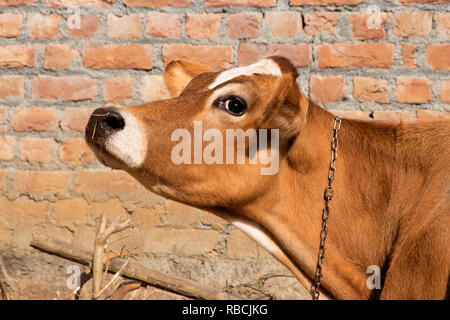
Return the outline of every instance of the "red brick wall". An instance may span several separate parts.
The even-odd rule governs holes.
[[[239,261],[252,258],[251,268],[244,272],[243,265],[233,264],[240,275],[230,275],[231,281],[244,277],[251,278],[262,270],[272,270],[261,265],[269,260],[274,270],[280,267],[258,247],[223,221],[206,213],[179,205],[150,194],[124,173],[107,170],[97,162],[83,140],[84,125],[92,109],[110,101],[129,104],[136,104],[168,97],[161,75],[166,64],[172,60],[188,58],[221,68],[247,64],[271,54],[285,55],[299,68],[301,89],[327,108],[349,117],[395,121],[418,121],[449,116],[450,102],[450,0],[402,0],[398,1],[364,0],[35,0],[0,0],[0,248],[27,248],[32,232],[43,232],[88,247],[93,239],[95,220],[103,210],[113,216],[126,212],[133,214],[138,229],[128,241],[135,252],[144,256],[192,258],[209,261]],[[72,12],[81,13],[81,29],[71,29]],[[368,23],[377,7],[380,12],[378,28],[370,28]],[[219,274],[215,279],[221,283],[226,280]],[[78,6],[78,11],[69,11],[70,6]]]

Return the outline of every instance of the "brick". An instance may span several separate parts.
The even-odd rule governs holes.
[[[107,8],[111,6],[111,4],[115,2],[115,0],[44,0],[45,3],[50,6],[54,8],[59,8],[80,7],[100,7]]]
[[[227,245],[226,250],[227,256],[233,259],[256,258],[258,254],[257,245],[254,241],[241,231],[237,229],[233,229],[227,237]]]
[[[191,60],[199,62],[214,68],[228,68],[232,66],[233,58],[233,47],[226,45],[217,46],[209,45],[200,45],[178,44],[162,44],[162,57],[165,67],[170,61],[185,60]]]
[[[141,37],[142,23],[139,14],[126,15],[119,17],[113,14],[109,14],[107,20],[107,34],[109,38],[121,39],[128,38],[135,39]]]
[[[227,34],[228,38],[233,39],[240,39],[257,38],[261,35],[261,30],[262,14],[258,13],[237,13],[228,15],[227,20]]]
[[[417,45],[415,44],[407,43],[403,43],[402,46],[402,53],[403,63],[404,67],[411,68],[416,68],[416,60],[415,55],[417,51]]]
[[[66,76],[62,77],[42,76],[33,78],[32,83],[32,97],[37,100],[42,99],[55,100],[62,99],[60,100],[78,101],[91,99],[98,95],[99,89],[96,80],[88,77]]]
[[[78,224],[83,223],[87,221],[87,217],[88,207],[86,200],[79,198],[68,199],[60,200],[56,201],[54,208],[53,217],[58,225],[67,225]]]
[[[364,0],[290,0],[289,4],[292,6],[307,6],[311,5],[318,6],[345,6],[343,5],[355,6],[364,2],[366,1]]]
[[[171,14],[155,12],[151,12],[147,14],[147,26],[146,33],[152,37],[175,38],[181,38],[181,29],[180,14]]]
[[[316,102],[333,102],[338,101],[342,99],[344,95],[345,83],[345,79],[341,76],[324,76],[312,75],[310,79],[310,95],[312,100]]]
[[[124,0],[124,4],[129,7],[134,7],[155,8],[178,7],[187,8],[190,4],[190,0]]]
[[[265,13],[265,21],[269,26],[274,36],[283,38],[292,37],[296,36],[298,32],[302,30],[302,15],[298,12],[269,12]]]
[[[411,4],[441,4],[448,3],[448,0],[399,0],[400,2],[400,3],[408,5]],[[394,0],[389,0],[392,1]]]
[[[420,109],[418,110],[417,111],[417,121],[431,121],[446,120],[450,120],[450,112],[438,111],[424,110]]]
[[[147,76],[143,76],[141,80],[141,98],[148,102],[157,101],[167,99],[171,97],[165,81],[162,76],[156,75],[149,75]]]
[[[145,231],[146,234],[149,229],[153,230],[156,227],[161,225],[160,212],[163,210],[162,207],[150,208],[141,208],[137,207],[132,210],[132,217],[134,226],[139,226],[139,229]]]
[[[223,7],[271,7],[276,6],[277,2],[276,0],[205,0],[204,4],[206,8]]]
[[[371,112],[370,111],[348,110],[328,110],[331,112],[336,115],[339,115],[340,117],[348,119],[363,120],[367,121],[370,120],[370,116]]]
[[[0,106],[0,133],[2,132],[6,132],[7,128],[7,117],[8,111],[7,107],[3,106]]]
[[[66,131],[79,132],[84,132],[88,121],[94,109],[92,108],[66,108],[63,118],[61,122],[61,128]]]
[[[5,247],[10,247],[13,240],[13,228],[6,226],[4,223],[0,222],[0,246]],[[0,198],[0,206],[2,201]]]
[[[37,62],[35,54],[35,46],[19,45],[7,45],[5,46],[0,46],[0,67],[13,68],[33,67],[36,66]]]
[[[45,15],[37,13],[30,13],[28,16],[28,21],[27,25],[30,33],[33,38],[42,39],[51,39],[60,37],[61,33],[60,32],[60,26],[62,21],[62,17],[57,14],[53,14]]]
[[[419,12],[399,11],[395,11],[393,18],[393,34],[399,37],[420,37],[424,38],[429,36],[432,26],[432,14],[428,12]]]
[[[28,171],[16,170],[13,174],[14,180],[19,192],[23,194],[56,194],[64,192],[67,190],[71,182],[73,173],[70,171]]]
[[[75,189],[77,192],[88,193],[98,193],[121,192],[132,192],[143,188],[135,179],[125,172],[121,171],[105,171],[83,170],[77,172]]]
[[[22,14],[10,13],[2,13],[4,14],[0,14],[0,37],[4,37],[8,38],[19,37],[22,35],[23,15]]]
[[[227,225],[228,225],[228,221],[225,220],[211,213],[205,211],[201,211],[200,214],[199,218],[200,222],[203,226],[212,228],[212,229],[217,231],[222,232]]]
[[[105,212],[109,222],[123,214],[127,213],[122,204],[120,200],[114,198],[104,202],[94,202],[89,205],[92,219],[96,220],[100,217],[103,212]],[[141,229],[141,224],[135,224],[137,226]],[[133,212],[133,222],[135,223],[134,214]]]
[[[354,85],[353,88],[353,95],[356,100],[362,102],[367,102],[365,101],[380,103],[390,103],[388,88],[389,90],[389,84],[387,80],[382,79],[378,79],[363,77],[355,77],[353,80]]]
[[[21,76],[0,76],[0,98],[3,99],[15,97],[23,97],[24,95],[24,78]]]
[[[384,12],[375,13],[377,12],[367,13],[360,12],[356,13],[353,13],[350,20],[354,37],[359,40],[376,39],[381,39],[385,37],[386,33],[385,26],[387,18],[387,14]]]
[[[221,14],[189,14],[186,18],[186,33],[189,38],[215,38],[219,36],[222,18]]]
[[[442,39],[450,39],[450,13],[437,13],[435,14],[436,26],[436,32],[438,37]]]
[[[82,248],[86,248],[84,249],[89,250],[92,252],[94,251],[94,245],[96,234],[96,227],[89,225],[79,225],[71,231],[73,231],[73,244]]]
[[[20,6],[31,5],[36,4],[37,0],[0,0],[0,6]]]
[[[397,79],[396,88],[397,98],[400,103],[428,103],[432,100],[433,96],[432,89],[432,82],[430,79],[426,78],[401,77]]]
[[[450,80],[442,80],[441,83],[440,95],[440,99],[442,103],[450,104]]]
[[[74,164],[76,165],[90,163],[95,160],[95,156],[93,152],[87,145],[84,138],[67,138],[61,139],[60,146],[60,158],[61,162]]]
[[[164,225],[177,226],[196,226],[199,222],[199,210],[195,208],[179,203],[173,201],[169,201],[164,207],[164,212],[162,216],[162,221]]]
[[[48,163],[53,161],[52,155],[55,143],[53,139],[49,138],[20,138],[20,157],[22,161],[44,163]]]
[[[413,114],[411,111],[384,111],[377,110],[373,111],[373,120],[380,121],[382,121],[386,123],[397,125],[401,123],[405,123],[412,122],[412,118]]]
[[[134,78],[129,76],[122,77],[117,77],[106,79],[104,82],[107,100],[113,102],[119,102],[129,100],[133,98],[134,94]]]
[[[0,169],[0,192],[3,192],[5,187],[5,185],[7,178],[8,173],[8,169]]]
[[[190,230],[166,228],[153,228],[148,232],[148,236],[144,237],[144,248],[145,252],[168,254],[174,254],[186,256],[204,254],[213,251],[216,246],[220,241],[220,234],[215,231],[207,229],[207,230],[200,229],[196,230],[188,229]]]
[[[318,12],[304,13],[304,23],[305,25],[304,30],[306,34],[313,36],[319,34],[322,30],[328,34],[332,35],[334,32],[334,26],[338,23],[339,19],[339,12],[323,12],[322,11]]]
[[[14,137],[4,136],[0,136],[0,161],[10,161],[14,160],[14,153],[15,139]]]
[[[106,45],[89,44],[83,47],[83,66],[87,68],[100,69],[141,69],[148,70],[152,69],[153,65],[152,57],[153,53],[153,45],[128,44]]]
[[[0,197],[0,208],[3,208],[0,211],[0,221],[2,220],[7,222],[7,224],[13,227],[20,225],[32,225],[40,223],[44,223],[46,218],[49,207],[49,203],[46,201],[35,201],[24,196],[21,196],[13,200],[10,200],[5,197]]]
[[[69,28],[68,26],[68,36],[72,38],[88,39],[94,36],[96,32],[100,29],[101,25],[100,19],[98,16],[88,15],[84,16],[80,16],[80,22],[79,29],[75,28]]]
[[[15,131],[22,131],[26,132],[35,131],[57,131],[59,127],[58,122],[58,117],[55,108],[26,107],[18,107],[20,108],[15,108],[12,120],[12,126]]]
[[[312,62],[312,49],[311,44],[304,43],[286,44],[271,44],[269,45],[261,44],[241,43],[239,47],[238,58],[240,65],[247,65],[255,62],[268,56],[279,55],[286,57],[297,67],[304,67],[310,65]]]
[[[393,56],[394,50],[394,45],[390,43],[336,43],[332,44],[325,44],[319,45],[318,52],[318,69],[331,68],[365,67],[370,68],[388,68],[393,66],[394,60]]]
[[[450,54],[447,53],[450,52],[450,44],[437,44],[433,45],[428,45],[427,50],[427,57],[426,55],[427,62],[433,70],[450,70]]]
[[[79,57],[78,50],[72,48],[67,45],[57,44],[52,45],[47,45],[45,48],[45,53],[44,68],[52,70],[61,70],[68,69],[75,58]]]

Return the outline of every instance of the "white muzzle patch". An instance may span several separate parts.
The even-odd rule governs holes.
[[[142,128],[136,118],[131,114],[123,110],[117,110],[125,120],[125,127],[121,130],[108,137],[105,144],[105,149],[110,153],[130,167],[132,168],[136,168],[142,165],[146,156],[148,143]]]

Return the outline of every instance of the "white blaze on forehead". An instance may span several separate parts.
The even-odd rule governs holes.
[[[258,62],[247,66],[234,68],[221,72],[216,78],[213,83],[209,85],[208,89],[212,89],[223,83],[240,76],[245,75],[249,76],[255,74],[265,74],[280,77],[283,75],[277,63],[270,59],[264,59]]]
[[[123,110],[117,110],[125,120],[125,127],[121,130],[111,135],[107,140],[104,147],[111,153],[130,167],[135,168],[141,166],[147,154],[147,142],[142,129],[134,116]]]

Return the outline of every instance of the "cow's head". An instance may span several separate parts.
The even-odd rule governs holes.
[[[290,144],[304,124],[308,101],[300,94],[297,81],[298,73],[289,61],[280,57],[270,57],[262,60],[252,65],[216,72],[205,66],[190,62],[172,62],[167,66],[164,77],[173,98],[137,106],[108,106],[94,110],[86,129],[86,140],[95,152],[100,162],[109,167],[126,170],[150,190],[165,197],[199,207],[232,207],[250,202],[271,188],[277,178],[278,165],[283,167],[283,160]],[[227,139],[227,132],[239,133],[237,129],[256,134],[252,141],[257,143],[256,151],[249,139],[245,139],[244,154],[239,154],[237,139]],[[270,157],[265,159],[266,163],[255,159],[262,159],[263,150]],[[245,156],[245,164],[239,164],[239,156]],[[266,132],[266,145],[259,134]],[[272,172],[263,173],[263,169],[272,166]],[[268,158],[279,163],[267,163]],[[234,155],[229,155],[230,148],[234,149]]]

